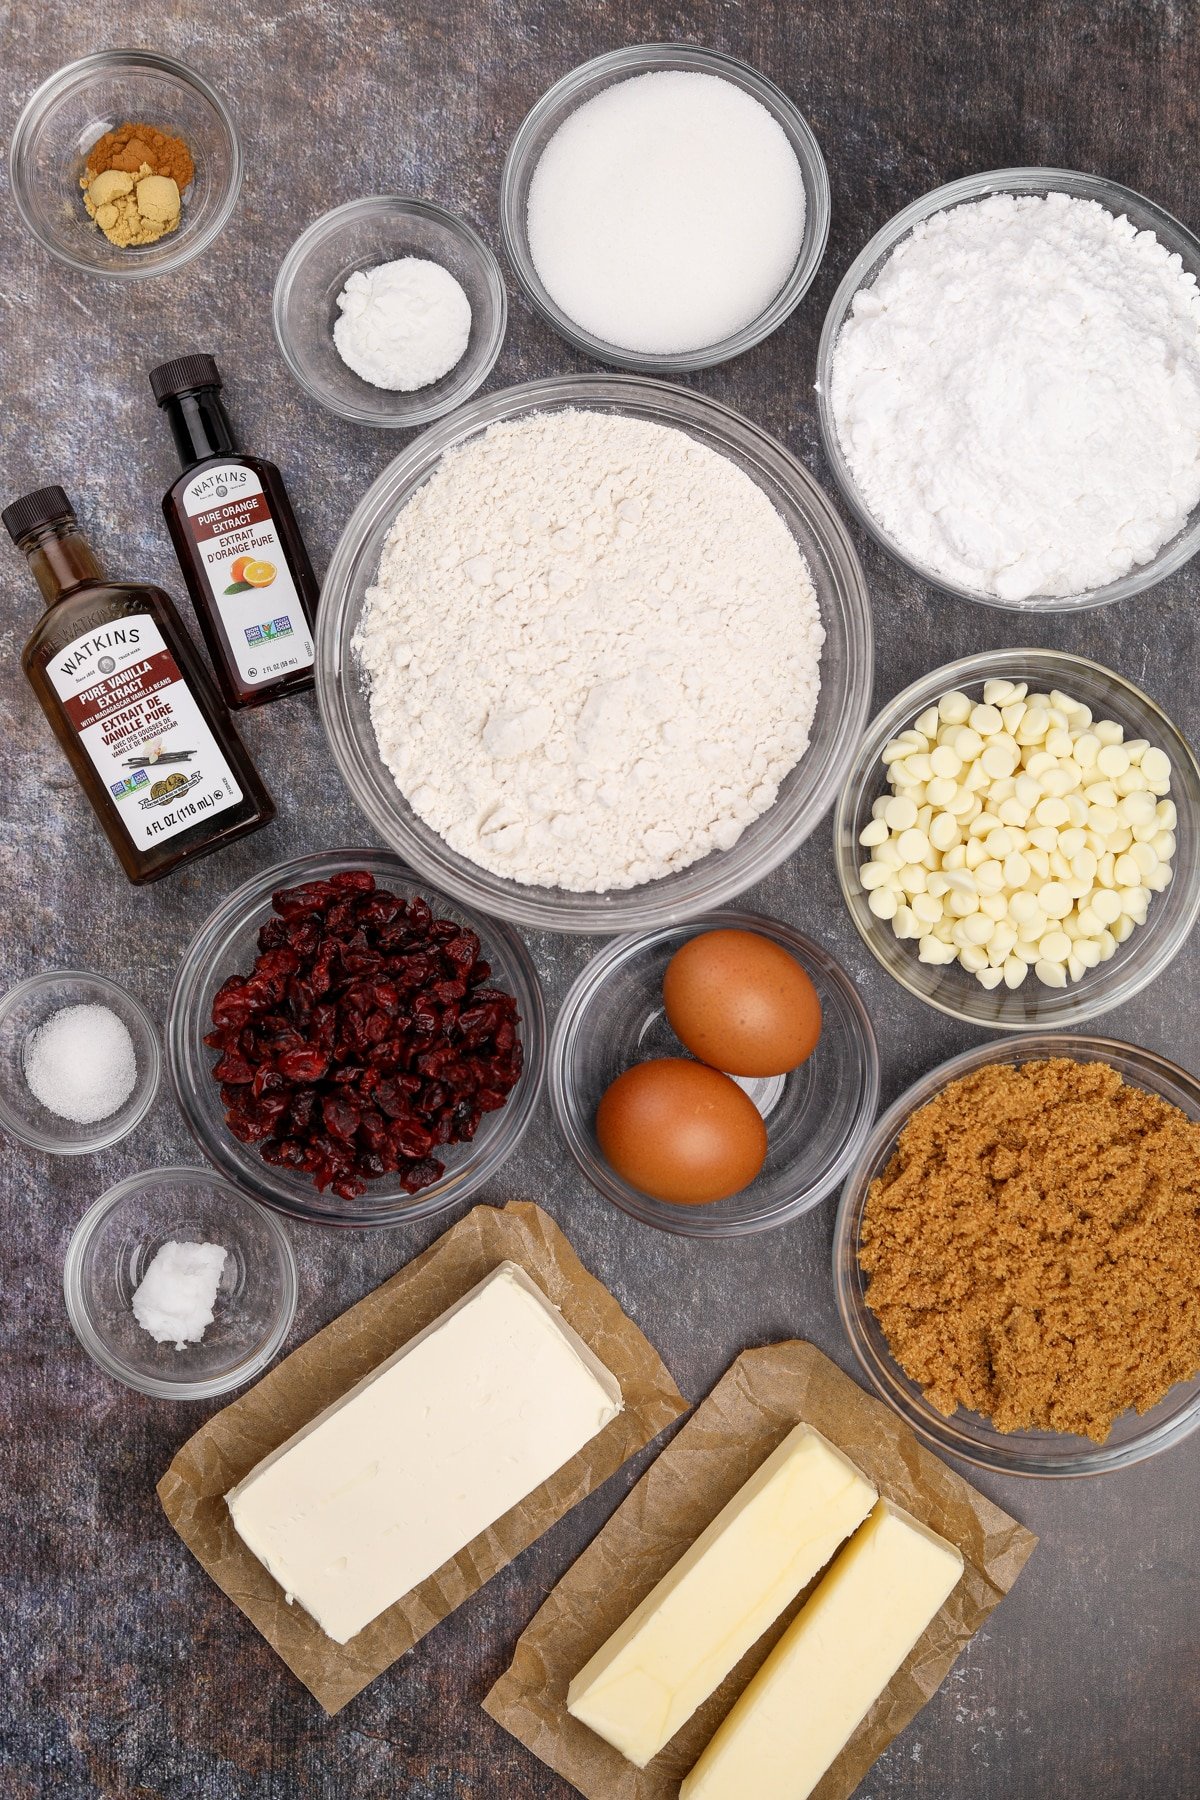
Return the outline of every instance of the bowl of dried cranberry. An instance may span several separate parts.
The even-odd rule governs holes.
[[[545,1014],[534,964],[517,933],[417,883],[405,865],[388,851],[331,851],[277,866],[238,889],[207,919],[184,956],[172,996],[167,1027],[168,1066],[182,1112],[201,1150],[223,1173],[270,1206],[299,1219],[348,1226],[386,1226],[428,1216],[472,1194],[510,1155],[527,1127],[540,1094],[545,1064]]]

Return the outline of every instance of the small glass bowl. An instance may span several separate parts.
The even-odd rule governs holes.
[[[1151,231],[1166,249],[1179,257],[1185,271],[1200,280],[1200,239],[1171,215],[1140,193],[1099,176],[1052,168],[1030,167],[986,172],[962,178],[935,189],[904,208],[870,240],[841,281],[828,310],[818,348],[816,383],[820,432],[825,455],[841,493],[856,520],[896,561],[933,587],[959,598],[1002,609],[1035,612],[1078,611],[1103,606],[1145,591],[1184,565],[1200,547],[1200,506],[1194,509],[1184,527],[1147,562],[1116,581],[1086,592],[1063,596],[1034,595],[1016,602],[957,584],[917,563],[879,524],[863,499],[842,447],[831,403],[833,355],[856,293],[872,284],[899,242],[925,219],[958,205],[979,201],[994,194],[1035,195],[1058,193],[1097,202],[1115,216],[1125,215],[1139,231]]]
[[[508,260],[532,305],[569,344],[592,358],[614,367],[647,373],[680,373],[714,366],[750,350],[773,333],[797,307],[815,277],[826,247],[830,221],[830,188],[824,159],[807,121],[787,95],[754,68],[720,51],[686,44],[650,44],[623,48],[598,57],[572,70],[549,89],[527,115],[512,143],[503,169],[500,198],[501,227]],[[802,243],[794,265],[779,293],[758,317],[727,338],[701,349],[671,354],[640,352],[612,344],[590,334],[560,309],[544,287],[533,262],[528,239],[527,207],[530,184],[545,147],[569,114],[607,87],[631,77],[666,70],[705,73],[732,83],[765,107],[787,136],[801,169],[806,203]]]
[[[516,1148],[532,1119],[544,1078],[546,1050],[545,1012],[535,966],[522,940],[507,926],[467,910],[418,879],[395,855],[376,849],[323,851],[261,872],[228,897],[202,925],[182,959],[171,998],[166,1030],[169,1073],[185,1120],[201,1151],[225,1176],[272,1208],[301,1220],[338,1226],[387,1227],[426,1218],[466,1199],[495,1174]],[[405,1192],[395,1176],[372,1181],[363,1195],[352,1202],[319,1191],[308,1174],[265,1163],[253,1145],[243,1144],[229,1130],[212,1068],[217,1055],[202,1042],[211,1028],[212,997],[231,974],[249,974],[256,956],[258,929],[273,913],[272,892],[354,869],[369,870],[379,885],[405,898],[424,897],[437,915],[454,919],[478,933],[496,985],[510,992],[517,1002],[524,1055],[523,1073],[504,1107],[485,1115],[472,1142],[441,1147],[437,1153],[446,1166],[442,1180],[412,1196]]]
[[[70,1241],[64,1269],[64,1293],[71,1324],[83,1347],[102,1370],[140,1393],[157,1398],[196,1400],[223,1394],[257,1377],[282,1348],[295,1314],[298,1288],[295,1259],[283,1228],[271,1214],[209,1170],[173,1167],[134,1174],[111,1189],[86,1212]],[[137,1323],[131,1299],[158,1250],[168,1241],[218,1244],[227,1251],[211,1323],[200,1342],[177,1349],[172,1342],[159,1343]]]
[[[938,1411],[894,1360],[876,1317],[867,1304],[867,1280],[858,1259],[862,1222],[870,1188],[892,1159],[900,1133],[912,1114],[953,1082],[985,1066],[1060,1058],[1107,1063],[1126,1081],[1180,1108],[1192,1121],[1200,1121],[1200,1082],[1181,1068],[1150,1051],[1119,1042],[1085,1036],[1041,1034],[989,1043],[958,1055],[923,1076],[879,1118],[844,1187],[835,1218],[833,1272],[838,1309],[855,1356],[877,1393],[937,1450],[1005,1475],[1063,1477],[1096,1474],[1128,1467],[1178,1443],[1200,1427],[1200,1376],[1178,1384],[1154,1407],[1142,1415],[1129,1412],[1118,1417],[1105,1444],[1072,1434],[1045,1431],[999,1432],[988,1418],[959,1409],[950,1418]]]
[[[242,177],[242,154],[234,124],[222,101],[206,82],[176,61],[141,50],[113,50],[90,55],[59,70],[32,93],[14,128],[9,152],[13,199],[26,226],[52,255],[75,270],[124,282],[169,273],[206,250],[226,225],[237,203]],[[121,247],[111,244],[86,212],[79,184],[89,150],[102,135],[126,121],[148,124],[186,141],[195,161],[195,177],[184,193],[180,225],[152,245]]]
[[[298,237],[280,267],[273,293],[273,327],[286,364],[299,384],[330,411],[357,423],[389,429],[412,428],[442,416],[474,393],[490,375],[503,344],[507,318],[506,292],[496,257],[470,226],[436,204],[384,194],[349,202],[321,216]],[[473,313],[468,344],[460,361],[436,382],[408,393],[376,388],[345,365],[334,344],[333,329],[339,315],[338,298],[351,274],[411,255],[435,262],[448,270],[465,291]]]
[[[83,1155],[109,1148],[124,1139],[148,1114],[157,1094],[161,1072],[161,1056],[157,1029],[145,1008],[114,981],[88,972],[56,970],[40,973],[18,984],[0,1000],[0,1128],[29,1148],[58,1155]],[[137,1073],[134,1089],[121,1107],[103,1119],[82,1125],[61,1117],[41,1105],[28,1086],[24,1072],[26,1049],[32,1034],[58,1011],[76,1005],[102,1005],[120,1018],[129,1031],[136,1057]]]
[[[317,627],[316,685],[322,721],[336,762],[357,804],[376,832],[437,888],[469,906],[528,928],[583,933],[627,931],[681,920],[733,899],[776,867],[808,837],[835,796],[867,718],[873,669],[872,623],[863,572],[841,519],[807,471],[767,434],[710,398],[669,384],[637,377],[595,374],[545,379],[482,396],[408,445],[371,486],[343,531],[324,583]],[[749,825],[733,847],[642,886],[597,895],[525,884],[484,869],[455,850],[413,811],[380,754],[355,643],[367,591],[375,583],[382,547],[401,509],[449,452],[498,423],[561,410],[586,410],[649,421],[680,430],[735,463],[759,486],[789,528],[809,566],[825,631],[818,700],[808,750],[782,782],[774,805]]]
[[[566,997],[552,1032],[549,1078],[550,1097],[559,1128],[582,1172],[605,1197],[638,1221],[681,1235],[699,1238],[742,1236],[784,1223],[819,1204],[845,1175],[870,1130],[879,1095],[879,1064],[873,1027],[851,980],[829,953],[785,923],[730,909],[611,942],[585,967]],[[636,1063],[663,1056],[688,1056],[666,1021],[662,995],[663,975],[672,956],[688,939],[714,929],[740,929],[766,936],[796,958],[812,979],[822,1006],[822,1032],[814,1052],[799,1068],[782,1077],[737,1079],[764,1117],[769,1143],[767,1158],[756,1180],[741,1192],[709,1205],[678,1205],[646,1195],[623,1180],[602,1155],[595,1133],[596,1108],[609,1083]]]
[[[986,651],[943,666],[908,687],[881,711],[867,729],[834,810],[834,855],[843,898],[859,934],[881,965],[911,994],[952,1017],[993,1030],[1071,1027],[1125,1002],[1161,975],[1188,941],[1200,911],[1200,768],[1186,740],[1150,698],[1119,674],[1080,657],[1046,648]],[[1063,990],[1044,987],[1031,971],[1019,989],[986,989],[956,962],[942,967],[920,963],[915,941],[896,939],[889,924],[871,914],[857,871],[872,853],[859,844],[859,835],[871,818],[873,801],[888,790],[881,754],[884,745],[951,689],[981,700],[984,682],[993,679],[1028,681],[1031,691],[1059,690],[1089,706],[1096,718],[1116,719],[1128,738],[1144,738],[1165,751],[1172,764],[1170,797],[1177,807],[1176,846],[1170,885],[1151,899],[1147,919],[1112,956]]]

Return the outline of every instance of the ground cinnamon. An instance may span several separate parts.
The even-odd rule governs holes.
[[[867,1297],[898,1363],[947,1416],[961,1406],[988,1416],[1000,1431],[1042,1428],[1105,1441],[1117,1416],[1130,1407],[1142,1413],[1200,1370],[1200,1126],[1168,1103],[1129,1084],[1106,1064],[1057,1059],[1022,1065],[990,1065],[952,1084],[908,1120],[891,1163],[869,1190],[859,1258],[869,1278]]]
[[[101,137],[89,152],[86,165],[88,175],[94,176],[113,168],[136,177],[144,166],[152,173],[175,181],[181,192],[193,181],[195,172],[192,154],[184,141],[143,123],[126,122]]]

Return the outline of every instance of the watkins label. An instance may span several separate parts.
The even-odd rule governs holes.
[[[241,801],[243,794],[151,614],[142,614],[115,621],[76,639],[52,659],[46,670],[84,749],[100,777],[134,846],[141,851]]]
[[[233,660],[245,685],[254,687],[313,665],[313,644],[301,601],[291,577],[261,483],[252,471],[236,463],[207,468],[183,489],[183,505]]]

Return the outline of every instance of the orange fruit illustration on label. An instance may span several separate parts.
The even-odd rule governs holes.
[[[277,573],[276,565],[267,561],[247,559],[240,578],[253,588],[264,588],[273,582]]]
[[[245,572],[247,568],[255,559],[248,555],[242,555],[237,557],[231,565],[230,578],[232,582],[241,582],[246,579]]]

